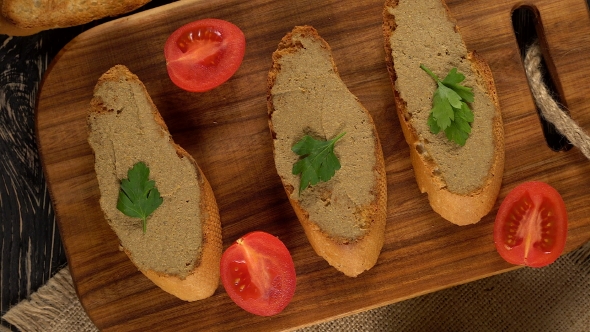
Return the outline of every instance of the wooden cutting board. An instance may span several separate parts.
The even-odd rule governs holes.
[[[511,189],[525,180],[548,181],[563,195],[570,217],[567,251],[572,250],[590,238],[590,163],[576,147],[566,152],[555,152],[547,147],[523,70],[511,21],[511,9],[521,1],[456,0],[448,2],[469,48],[475,49],[489,62],[495,78],[505,123],[506,163],[502,189],[493,211],[476,225],[460,227],[443,220],[430,209],[426,195],[420,194],[414,178],[408,150],[395,113],[391,87],[384,62],[381,27],[382,1],[263,0],[243,1],[194,1],[177,2],[98,26],[78,36],[61,51],[45,76],[38,101],[37,124],[39,147],[76,289],[83,305],[93,322],[104,331],[151,330],[238,330],[242,331],[291,329],[347,315],[510,270],[516,267],[506,264],[495,251],[492,236],[493,220],[500,202]],[[264,230],[280,237],[293,254],[297,275],[297,289],[291,304],[279,315],[269,318],[251,315],[234,305],[220,285],[213,297],[193,303],[185,303],[160,290],[144,277],[118,248],[118,240],[108,226],[98,205],[99,194],[91,150],[87,142],[86,113],[97,78],[114,64],[124,64],[144,82],[176,141],[195,157],[211,183],[219,205],[225,247],[250,230]],[[266,105],[266,78],[277,43],[295,25],[312,24],[332,47],[342,79],[373,115],[385,154],[388,185],[388,213],[385,245],[376,267],[356,278],[348,278],[331,267],[313,252],[290,206],[274,168]],[[172,85],[166,73],[163,46],[168,35],[184,23],[207,17],[225,18],[243,29],[248,43],[243,64],[231,80],[210,92],[199,94],[185,92]],[[547,52],[555,66],[561,91],[573,118],[590,132],[590,21],[584,0],[531,0],[540,14],[549,47]]]

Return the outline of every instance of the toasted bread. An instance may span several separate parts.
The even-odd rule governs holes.
[[[396,0],[386,0],[383,16],[383,27],[387,68],[392,82],[397,113],[405,138],[410,148],[410,154],[417,182],[421,192],[426,192],[432,209],[444,218],[458,225],[475,224],[490,211],[494,205],[501,185],[504,166],[504,138],[501,112],[492,74],[486,62],[473,51],[468,51],[456,24],[442,0],[422,0],[418,1]],[[471,105],[474,115],[471,132],[465,145],[461,146],[447,139],[444,133],[432,134],[427,125],[427,119],[431,109],[436,83],[419,67],[423,63],[442,79],[454,66],[467,77],[462,84],[472,87],[476,98]]]
[[[1,9],[3,6],[3,0],[0,0],[0,34],[4,35],[15,36],[27,36],[35,34],[43,30],[42,28],[31,28],[25,29],[17,27],[14,23],[7,20],[1,13]]]
[[[88,115],[89,141],[95,156],[95,166],[100,192],[100,205],[109,224],[118,237],[122,248],[139,270],[163,290],[187,301],[203,299],[213,294],[219,283],[219,265],[222,251],[221,228],[218,208],[210,185],[192,156],[174,142],[164,121],[141,81],[124,66],[118,65],[111,68],[98,79]],[[150,169],[149,179],[154,181],[163,199],[163,203],[148,217],[146,233],[142,229],[141,220],[127,216],[117,209],[117,203],[121,180],[127,177],[128,170],[142,160]]]
[[[151,0],[100,0],[96,1],[74,0],[37,1],[27,0],[0,0],[1,13],[0,22],[0,34],[15,35],[28,35],[36,33],[43,30],[81,25],[102,18],[111,16],[117,16],[134,10],[148,3]]]
[[[331,265],[348,276],[355,277],[374,266],[383,247],[387,197],[384,159],[379,139],[371,115],[348,89],[340,77],[327,42],[321,38],[312,26],[297,26],[282,39],[272,57],[273,62],[268,77],[268,102],[269,124],[273,140],[274,157],[277,170],[289,200],[314,250]],[[293,165],[300,157],[291,150],[292,146],[306,134],[318,139],[331,139],[343,132],[347,133],[335,145],[334,152],[340,161],[341,167],[330,180],[308,187],[299,194],[300,176],[291,174]]]

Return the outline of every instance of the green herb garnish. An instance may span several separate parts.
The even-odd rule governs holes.
[[[341,165],[333,150],[335,143],[345,134],[344,132],[329,141],[317,140],[308,135],[306,135],[292,147],[292,151],[303,157],[293,165],[292,172],[295,175],[301,174],[299,194],[310,185],[314,185],[321,181],[329,181],[334,175],[336,170],[340,169]]]
[[[130,217],[140,218],[142,220],[143,232],[146,233],[147,217],[161,205],[163,201],[158,190],[155,186],[155,181],[149,179],[149,169],[144,162],[137,162],[128,172],[128,179],[121,180],[121,186],[117,205],[117,209],[126,215]]]
[[[473,112],[469,107],[467,103],[472,103],[474,99],[474,95],[471,88],[458,84],[465,79],[464,75],[457,72],[457,68],[453,68],[442,81],[423,64],[419,66],[436,81],[438,86],[434,94],[433,101],[433,106],[427,122],[432,133],[437,134],[442,130],[445,132],[447,138],[462,146],[464,145],[471,131],[470,123],[474,120]]]

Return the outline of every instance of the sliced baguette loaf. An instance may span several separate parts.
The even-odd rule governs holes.
[[[119,238],[121,247],[140,271],[161,288],[183,300],[192,301],[210,297],[219,285],[219,266],[222,248],[219,212],[211,187],[192,156],[174,142],[161,116],[141,81],[124,66],[116,65],[100,77],[95,88],[88,118],[89,132],[89,142],[95,154],[95,169],[101,194],[100,205],[109,224]],[[127,177],[127,171],[140,161],[144,162],[150,170],[149,179],[154,180],[164,202],[147,218],[147,231],[143,233],[141,220],[127,216],[117,209],[117,203],[121,180]]]
[[[81,0],[54,0],[50,1],[16,0],[0,0],[2,15],[6,20],[1,20],[0,33],[12,35],[22,35],[31,34],[43,30],[81,25],[104,17],[121,15],[136,9],[148,3],[151,0],[97,0],[93,1]]]
[[[485,61],[474,52],[468,52],[456,24],[442,0],[387,0],[384,7],[383,26],[387,68],[392,82],[398,117],[406,140],[410,148],[410,154],[417,182],[422,193],[426,192],[432,209],[444,218],[458,225],[475,224],[492,209],[500,189],[504,166],[504,139],[502,117],[491,71]],[[448,140],[442,132],[437,135],[430,132],[427,121],[431,109],[436,83],[419,67],[423,63],[442,80],[454,66],[467,77],[462,84],[473,88],[474,101],[471,105],[474,115],[471,133],[464,147]]]
[[[273,148],[276,167],[291,204],[314,250],[331,265],[348,276],[355,277],[375,265],[383,245],[386,214],[386,177],[382,150],[373,121],[369,113],[348,89],[340,78],[329,46],[311,26],[299,26],[283,37],[272,57],[273,63],[268,75],[268,103],[269,123],[273,140]],[[308,187],[299,194],[300,176],[292,174],[292,167],[300,158],[290,148],[306,134],[318,139],[329,140],[343,132],[347,133],[335,145],[334,152],[340,161],[341,167],[330,180]]]
[[[12,22],[5,18],[2,14],[3,0],[0,0],[0,35],[17,36],[26,36],[35,34],[43,30],[42,28],[21,28],[17,26]]]

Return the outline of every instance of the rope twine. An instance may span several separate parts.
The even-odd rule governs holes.
[[[566,113],[553,98],[543,81],[541,73],[541,66],[542,54],[538,42],[536,41],[527,49],[524,61],[525,70],[535,102],[540,111],[542,117],[554,125],[557,130],[569,140],[571,144],[579,148],[586,158],[590,159],[590,137]]]

